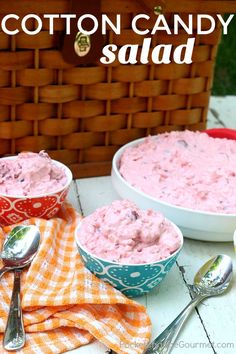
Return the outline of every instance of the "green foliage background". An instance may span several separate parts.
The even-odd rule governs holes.
[[[214,95],[236,95],[236,14],[233,19],[230,23],[228,29],[229,27],[229,34],[222,36],[222,40],[219,47],[216,63],[215,72],[214,83],[212,93]]]

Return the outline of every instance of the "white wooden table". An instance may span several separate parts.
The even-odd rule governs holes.
[[[213,256],[221,253],[229,255],[234,261],[234,265],[236,270],[236,255],[233,247],[233,243],[214,243],[197,241],[186,238],[183,249],[177,263],[172,269],[160,286],[154,289],[148,295],[135,299],[146,306],[152,322],[152,338],[156,337],[175,317],[190,300],[190,296],[187,284],[192,282],[195,273],[203,263]],[[236,282],[234,277],[231,289],[224,295],[205,300],[191,316],[178,338],[172,352],[176,354],[236,354]],[[76,209],[78,209],[85,216],[91,213],[97,208],[110,203],[119,197],[113,189],[111,182],[110,177],[98,177],[96,178],[87,178],[74,181],[69,194],[69,199]],[[236,128],[236,119],[234,116],[236,105],[236,97],[214,98],[211,100],[208,127],[220,127],[224,126]],[[82,347],[70,352],[75,354],[105,354],[108,349],[103,345],[97,341],[84,347]]]

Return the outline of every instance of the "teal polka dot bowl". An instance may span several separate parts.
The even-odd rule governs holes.
[[[178,233],[181,240],[181,246],[169,257],[152,263],[134,264],[123,264],[104,259],[92,254],[79,242],[79,230],[80,226],[77,227],[76,234],[76,242],[82,260],[86,268],[88,269],[99,278],[108,283],[123,293],[128,297],[135,297],[143,295],[147,293],[152,289],[161,283],[161,282],[169,272],[174,264],[183,246],[183,237],[182,233],[178,227],[172,223],[173,226]]]

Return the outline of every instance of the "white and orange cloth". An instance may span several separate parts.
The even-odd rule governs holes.
[[[39,250],[30,267],[22,273],[22,302],[24,323],[26,332],[26,346],[17,353],[24,354],[36,354],[62,353],[84,345],[96,339],[103,343],[117,353],[138,354],[143,352],[150,338],[150,320],[146,312],[145,307],[126,297],[109,285],[100,280],[90,273],[82,264],[76,245],[74,235],[80,216],[69,204],[65,204],[55,219],[47,220],[33,218],[23,223],[37,225],[41,233],[41,242]],[[4,332],[9,306],[13,281],[13,272],[4,274],[0,282],[0,332]],[[1,245],[7,233],[11,230],[12,226],[0,229],[0,243]],[[0,353],[6,353],[2,347],[0,342]]]

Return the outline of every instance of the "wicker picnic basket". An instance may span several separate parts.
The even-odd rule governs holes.
[[[214,33],[207,35],[195,35],[196,39],[192,64],[177,64],[121,65],[117,62],[110,65],[103,65],[97,62],[92,65],[75,66],[63,60],[58,39],[64,31],[64,21],[58,20],[55,26],[56,33],[52,36],[48,32],[48,23],[44,23],[43,29],[37,36],[30,36],[22,32],[14,36],[9,36],[0,31],[0,156],[16,154],[22,151],[39,151],[43,149],[49,152],[50,156],[68,165],[76,178],[109,174],[113,155],[120,146],[134,139],[159,132],[188,129],[200,130],[205,128],[217,48],[221,35],[219,23]],[[236,8],[236,1],[196,0],[182,0],[178,2],[171,0],[160,1],[148,0],[101,0],[101,12],[107,14],[111,17],[119,12],[123,18],[121,35],[117,36],[111,31],[107,31],[106,43],[114,43],[120,46],[129,43],[141,44],[143,38],[132,31],[130,25],[132,16],[141,13],[149,11],[153,20],[147,24],[152,28],[156,15],[153,11],[154,6],[161,5],[166,17],[171,25],[173,12],[182,14],[183,20],[187,13],[212,13],[234,12]],[[0,0],[0,16],[10,13],[22,15],[28,13],[42,14],[49,13],[69,13],[70,0]],[[157,43],[171,43],[176,47],[188,38],[188,34],[170,35],[161,32],[153,36],[153,46]]]

